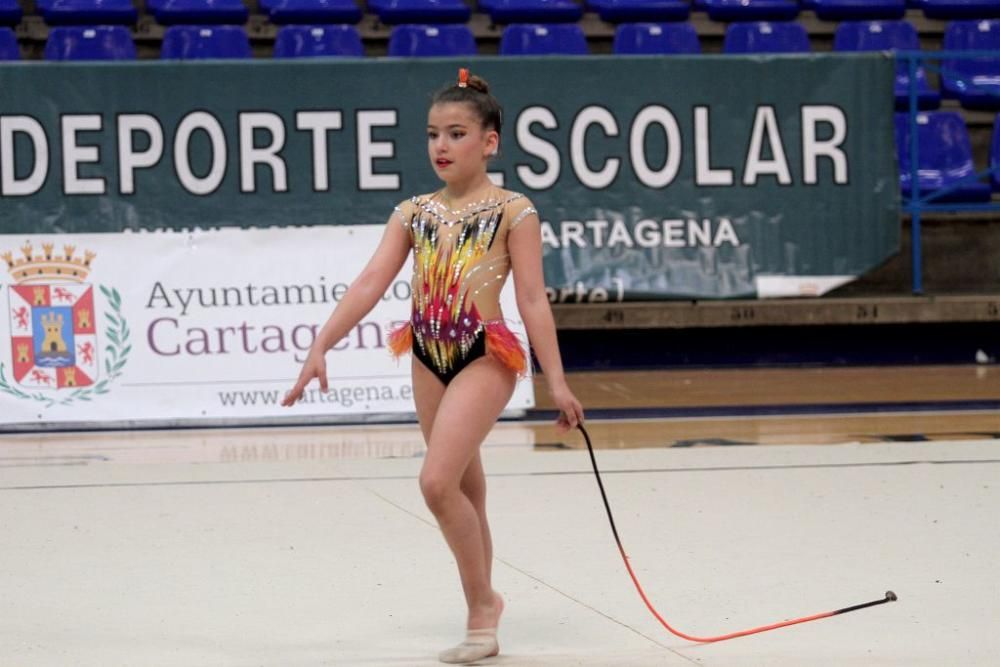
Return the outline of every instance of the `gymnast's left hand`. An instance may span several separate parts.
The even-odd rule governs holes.
[[[562,383],[550,389],[552,399],[559,411],[559,415],[556,421],[557,427],[560,432],[564,432],[584,422],[584,414],[582,405],[565,383]]]
[[[328,391],[327,369],[323,352],[314,348],[310,352],[302,367],[298,378],[294,386],[286,395],[281,403],[282,407],[289,407],[295,404],[303,395],[306,387],[314,378],[319,380],[320,388],[323,393]]]

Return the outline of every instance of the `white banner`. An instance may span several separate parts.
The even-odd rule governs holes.
[[[327,354],[330,392],[322,393],[314,382],[301,402],[291,408],[280,408],[280,400],[292,385],[316,333],[375,249],[383,229],[377,225],[270,229],[0,237],[0,256],[7,271],[0,286],[0,424],[60,425],[68,423],[270,419],[285,417],[356,417],[380,413],[413,413],[408,359],[398,362],[386,350],[387,330],[409,317],[411,268],[409,261],[377,307]],[[510,328],[526,342],[523,324],[516,309],[511,280],[500,299]],[[532,382],[520,381],[507,410],[521,410],[534,406]]]

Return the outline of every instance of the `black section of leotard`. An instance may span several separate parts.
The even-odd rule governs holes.
[[[439,371],[433,361],[424,351],[418,341],[414,340],[412,347],[412,353],[420,362],[437,376],[446,386],[470,363],[486,354],[485,331],[479,330],[472,345],[464,355],[455,360],[454,366],[445,372]]]
[[[501,227],[503,221],[504,213],[503,209],[501,209],[497,216],[496,223],[493,230],[499,230]],[[491,237],[487,246],[487,250],[491,249],[494,242],[500,234],[494,233]]]

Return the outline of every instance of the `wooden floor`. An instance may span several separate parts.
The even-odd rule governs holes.
[[[587,427],[596,448],[607,449],[767,445],[984,440],[1000,440],[1000,366],[963,366],[643,371],[572,373],[568,380],[587,411]],[[413,423],[328,427],[324,426],[223,429],[157,430],[141,434],[106,432],[47,434],[16,434],[0,436],[0,467],[118,463],[314,461],[351,458],[399,458],[422,456],[425,444]],[[505,448],[551,450],[584,448],[579,433],[559,433],[552,425],[552,405],[542,378],[534,378],[538,408],[521,418],[502,421],[483,445],[496,451]]]
[[[571,374],[569,380],[573,390],[586,406],[605,408],[666,407],[830,404],[1000,400],[1000,366],[992,365],[952,366],[932,366],[759,369],[693,370],[667,370],[616,372],[588,372]],[[543,378],[535,377],[537,402],[540,409],[551,408]]]
[[[1000,438],[1000,368],[991,365],[951,366],[695,370],[575,373],[570,376],[571,387],[595,419],[588,419],[595,445],[607,448],[767,444],[832,444],[836,443]],[[578,447],[577,438],[562,436],[553,429],[537,426],[539,442],[555,446]],[[536,377],[536,397],[539,411],[553,409],[542,379]]]

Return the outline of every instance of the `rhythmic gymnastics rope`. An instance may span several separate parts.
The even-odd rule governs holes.
[[[896,594],[890,590],[886,592],[884,598],[839,609],[784,621],[718,636],[700,637],[680,632],[667,623],[654,607],[643,590],[631,566],[618,534],[604,487],[600,476],[590,437],[582,424],[576,425],[583,435],[589,452],[590,458],[614,537],[626,568],[641,598],[654,617],[670,632],[679,637],[693,642],[704,643],[718,642],[830,617],[898,600]]]

